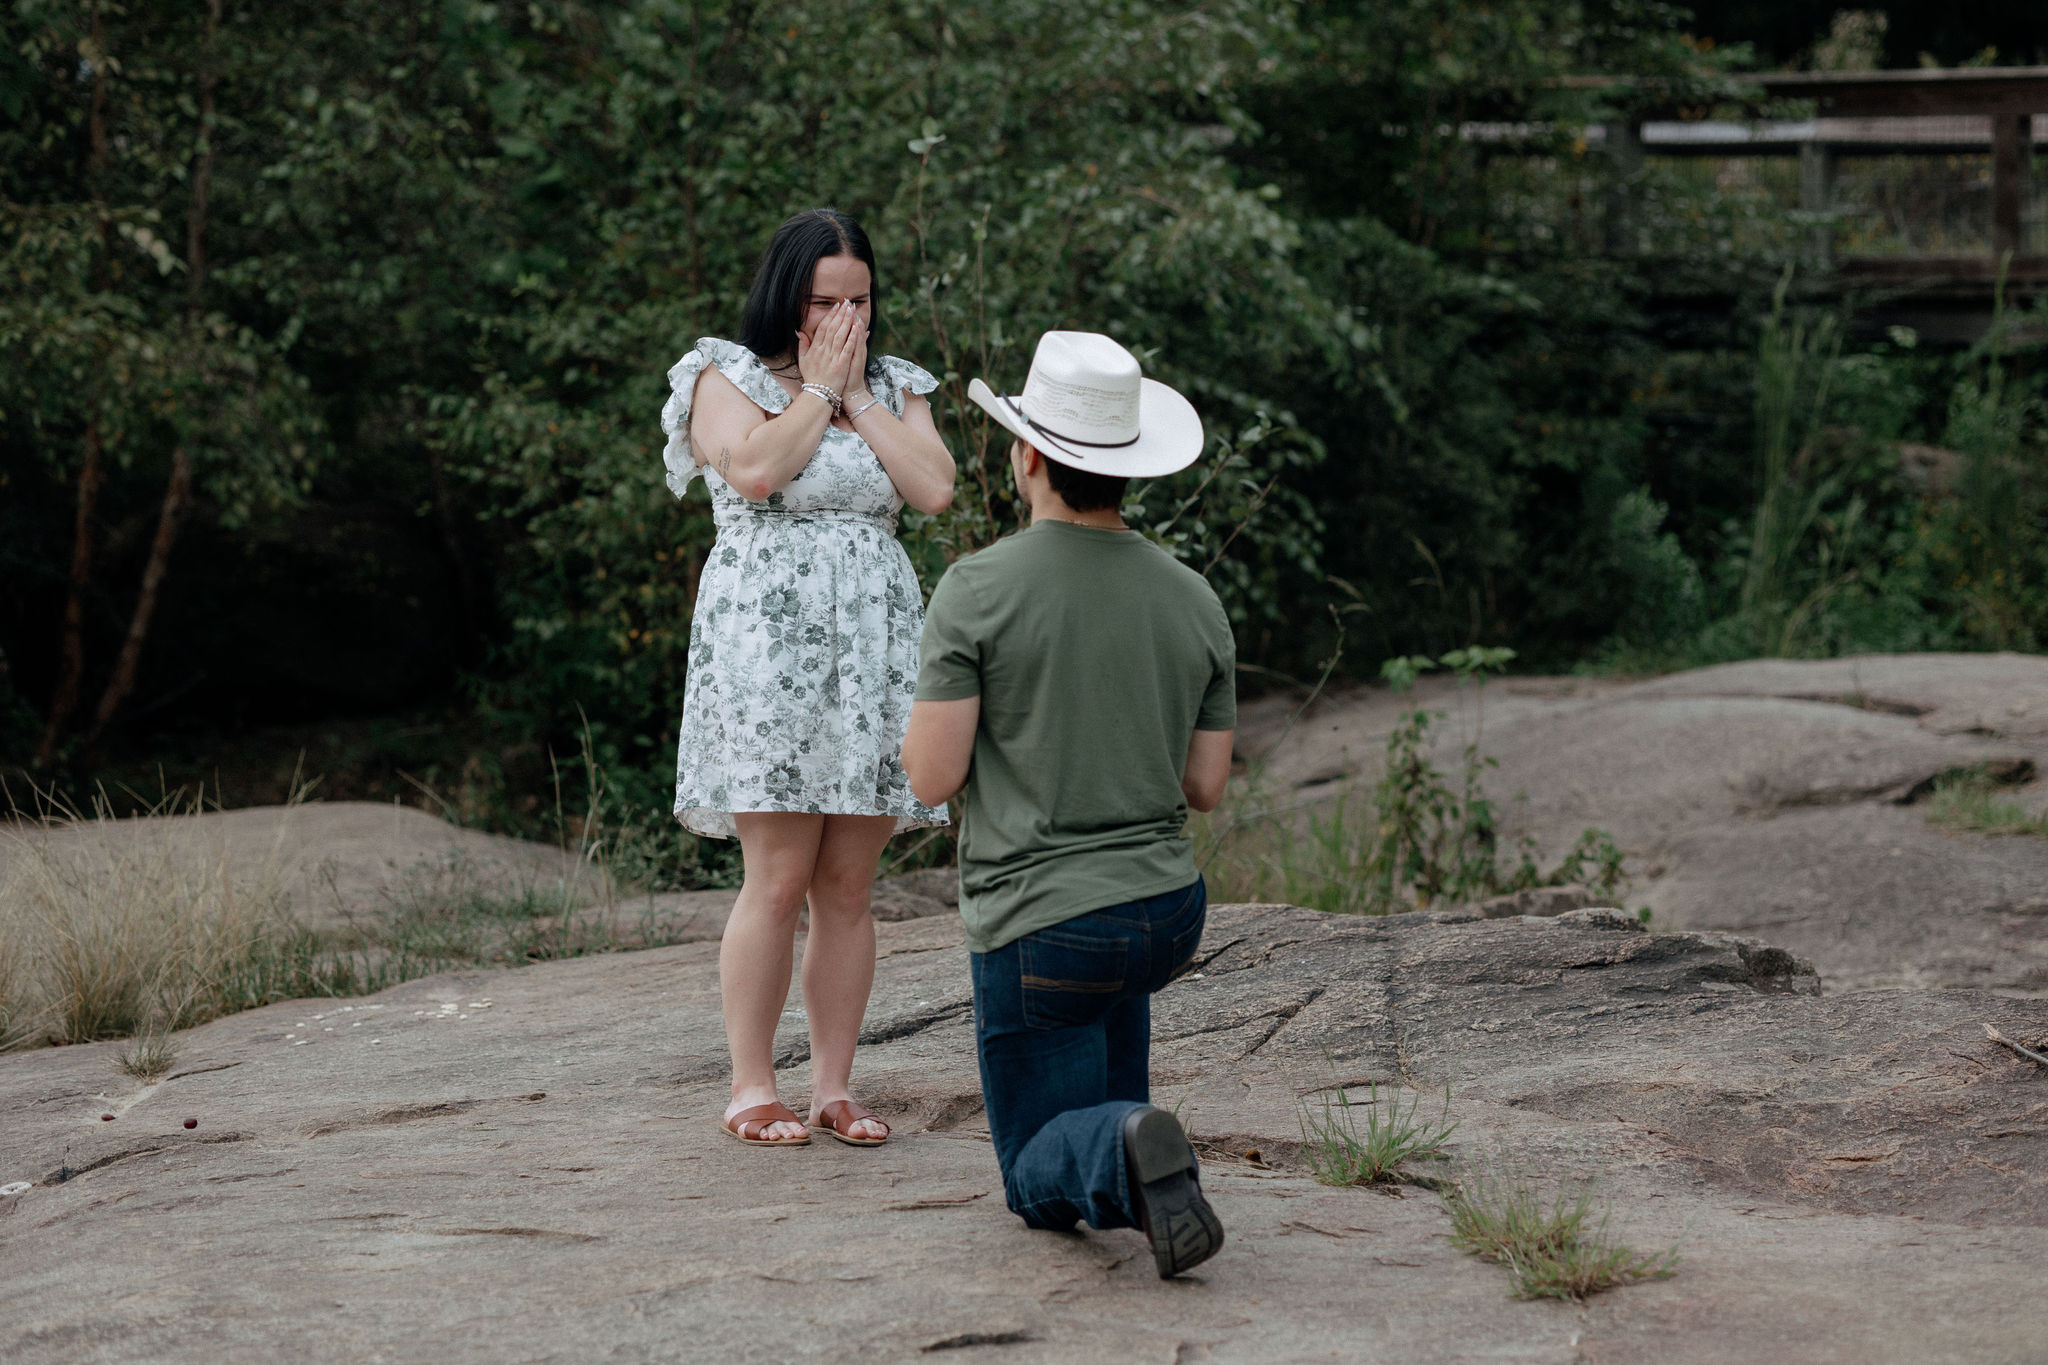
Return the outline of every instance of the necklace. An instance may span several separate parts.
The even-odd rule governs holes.
[[[1043,520],[1063,523],[1093,529],[1100,529],[1114,531],[1122,531],[1130,529],[1120,518],[1116,525],[1108,525],[1088,522],[1072,517],[1066,517],[1049,514],[1034,514],[1033,521]]]

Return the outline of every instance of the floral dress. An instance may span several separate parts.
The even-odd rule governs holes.
[[[673,811],[684,827],[703,836],[734,837],[733,812],[845,813],[896,816],[896,830],[946,823],[946,816],[914,798],[899,758],[918,670],[923,604],[915,573],[894,532],[902,499],[868,443],[856,433],[831,425],[798,477],[762,502],[747,501],[710,468],[696,466],[688,435],[696,381],[712,365],[766,412],[779,413],[791,400],[753,351],[731,342],[706,337],[669,372],[672,393],[664,409],[666,484],[680,498],[699,475],[709,487],[718,533],[701,575],[692,624]],[[868,388],[900,419],[909,392],[927,394],[938,385],[928,371],[886,355],[869,361]]]

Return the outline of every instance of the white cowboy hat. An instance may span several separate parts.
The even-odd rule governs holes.
[[[1186,468],[1200,455],[1204,442],[1200,418],[1188,400],[1168,385],[1142,377],[1138,360],[1124,347],[1104,334],[1053,330],[1041,336],[1021,396],[998,396],[978,377],[969,384],[968,395],[1006,429],[1050,458],[1080,470],[1112,477],[1156,477]]]

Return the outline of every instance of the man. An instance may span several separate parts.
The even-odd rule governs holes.
[[[1199,417],[1180,393],[1142,376],[1136,358],[1106,335],[1054,331],[1041,338],[1022,395],[1000,398],[977,378],[968,393],[1014,436],[1011,469],[1031,515],[1029,528],[951,566],[935,591],[925,622],[920,677],[901,759],[918,798],[936,805],[964,792],[959,898],[972,960],[978,1050],[985,1104],[1009,1207],[1034,1228],[1139,1227],[1149,1236],[1160,1276],[1173,1276],[1216,1254],[1224,1229],[1201,1193],[1195,1155],[1175,1118],[1149,1104],[1150,997],[1191,963],[1203,928],[1207,897],[1183,829],[1188,809],[1213,810],[1228,776],[1235,717],[1233,637],[1224,610],[1203,578],[1126,526],[1119,513],[1128,478],[1169,474],[1194,462],[1204,442]]]

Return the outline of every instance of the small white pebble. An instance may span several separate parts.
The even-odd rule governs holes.
[[[362,1021],[354,1021],[351,1023],[351,1027],[362,1027]]]
[[[371,1041],[371,1045],[381,1045],[382,1039],[374,1039],[369,1041]]]
[[[363,1007],[368,1010],[380,1010],[386,1007],[382,1004],[373,1004]]]
[[[298,1045],[302,1045],[311,1040],[303,1039],[297,1039],[292,1041],[292,1045],[296,1046]]]
[[[335,1026],[325,1026],[323,1031],[335,1031]]]

